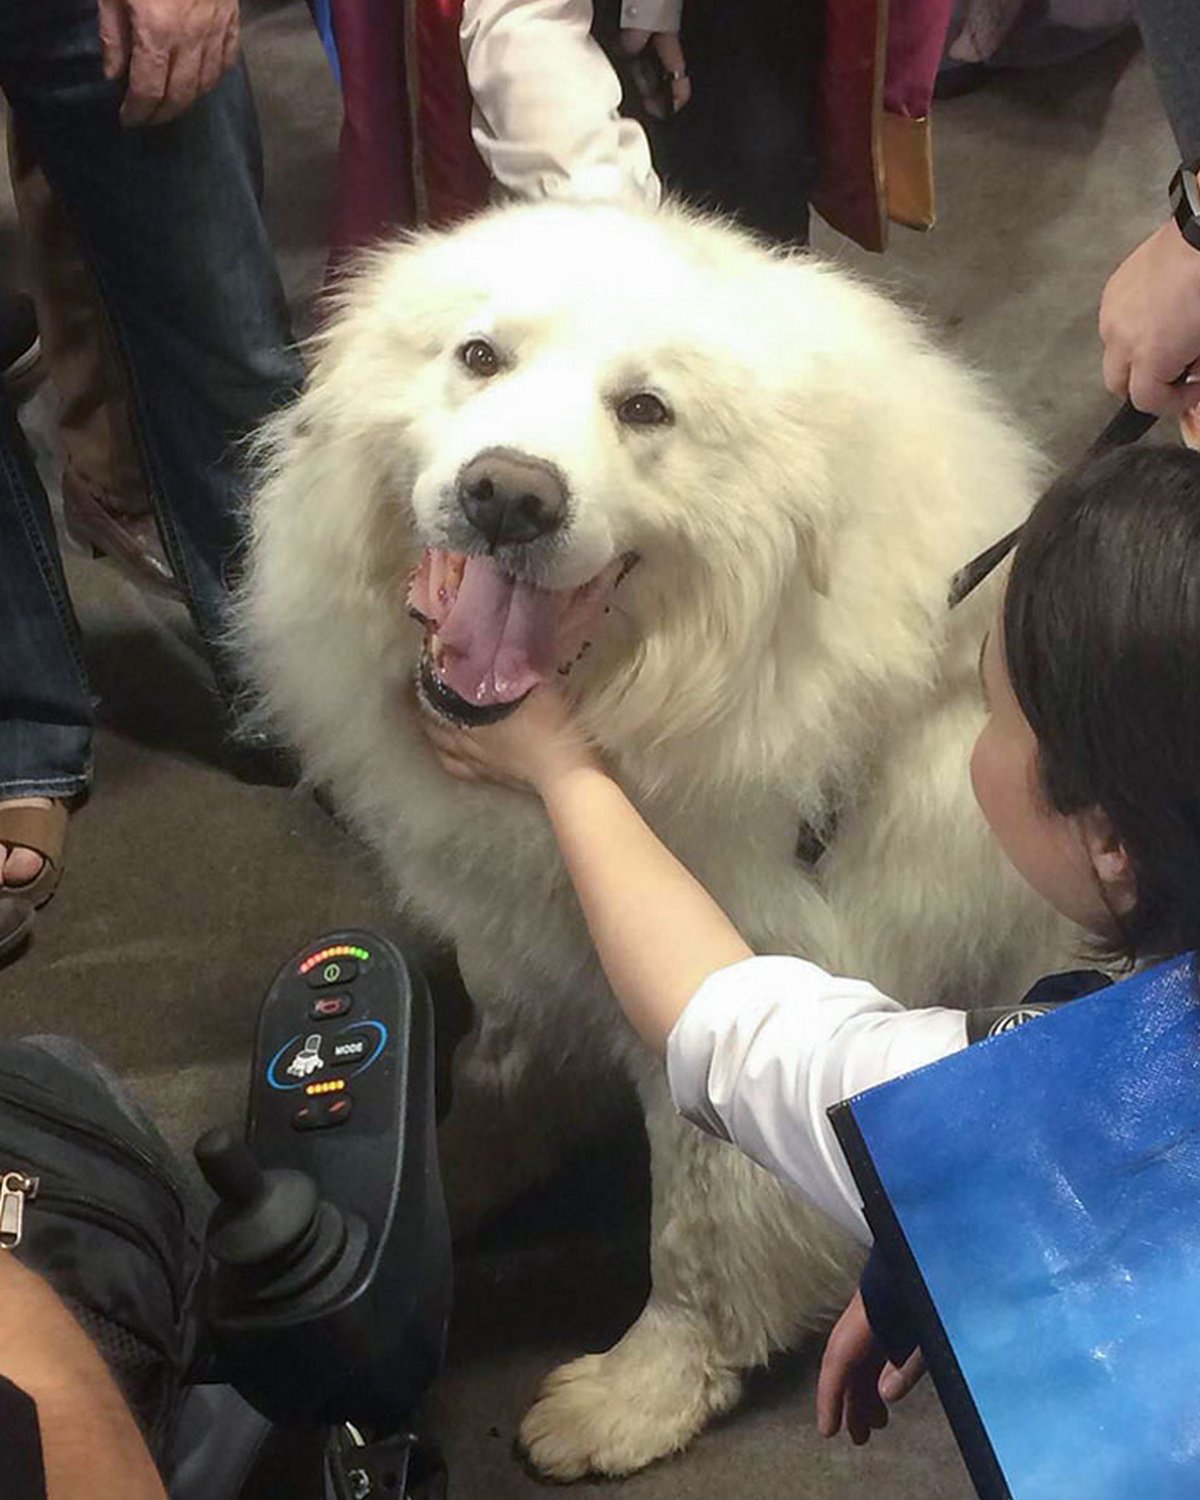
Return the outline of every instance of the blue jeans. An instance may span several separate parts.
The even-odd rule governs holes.
[[[261,214],[261,159],[257,123],[246,74],[240,65],[181,118],[166,125],[125,130],[117,120],[122,84],[104,80],[100,56],[96,0],[0,0],[0,86],[74,227],[94,275],[128,374],[134,420],[164,543],[225,693],[236,678],[221,646],[227,597],[243,537],[239,444],[269,413],[295,395],[304,376],[301,361],[291,345],[287,310]],[[0,798],[32,794],[67,798],[84,790],[90,777],[91,709],[78,638],[47,503],[8,399],[0,394]]]

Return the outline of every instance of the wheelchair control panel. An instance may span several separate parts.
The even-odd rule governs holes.
[[[261,1006],[244,1140],[225,1130],[210,1131],[196,1144],[197,1161],[220,1201],[209,1223],[205,1320],[218,1378],[234,1385],[249,1402],[280,1425],[355,1423],[368,1432],[393,1432],[403,1426],[441,1363],[450,1298],[449,1238],[436,1156],[431,1002],[426,981],[390,940],[367,930],[345,930],[321,935],[298,950],[279,970]]]

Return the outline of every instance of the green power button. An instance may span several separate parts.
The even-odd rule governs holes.
[[[338,959],[329,961],[309,972],[307,976],[307,984],[313,988],[321,988],[349,983],[356,977],[358,970],[357,962],[352,959]]]

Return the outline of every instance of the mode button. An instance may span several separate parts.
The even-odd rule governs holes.
[[[330,1066],[337,1067],[352,1065],[364,1060],[374,1045],[375,1037],[364,1031],[351,1029],[340,1034],[333,1038],[331,1049]]]

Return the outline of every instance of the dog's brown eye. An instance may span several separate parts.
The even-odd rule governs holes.
[[[501,367],[500,356],[492,345],[484,339],[478,338],[467,341],[458,351],[460,361],[473,374],[481,378],[489,378],[498,373]]]
[[[668,424],[672,420],[670,412],[662,400],[650,392],[638,392],[623,399],[617,409],[618,418],[624,424],[638,426],[651,426]]]

